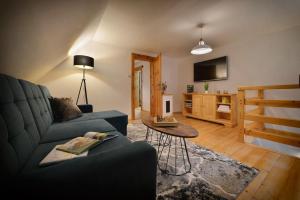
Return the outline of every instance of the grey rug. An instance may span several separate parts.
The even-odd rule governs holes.
[[[224,199],[231,200],[236,199],[239,195],[259,172],[257,169],[249,167],[239,162],[222,155],[216,153],[210,150],[195,144],[191,142],[187,141],[187,146],[192,166],[191,173],[181,176],[174,176],[163,174],[158,168],[157,173],[157,200],[177,200],[181,199],[198,200],[219,200]],[[143,124],[137,123],[137,124],[128,124],[128,138],[133,141],[145,140],[146,128]],[[152,145],[157,149],[157,142],[159,134],[153,130],[152,139]],[[168,166],[170,170],[174,169],[173,162],[175,157],[172,149],[169,162],[170,166]],[[177,154],[177,170],[184,170],[183,163]],[[163,166],[168,148],[165,148],[162,154],[160,165]]]

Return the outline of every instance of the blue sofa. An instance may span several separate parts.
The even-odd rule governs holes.
[[[11,195],[37,197],[60,197],[64,196],[71,197],[98,197],[102,199],[156,199],[156,166],[157,158],[155,149],[144,142],[131,142],[126,138],[128,118],[126,114],[116,111],[110,111],[87,113],[73,120],[61,123],[54,123],[51,107],[48,99],[50,94],[47,88],[24,80],[19,80],[6,75],[0,74],[0,160],[0,170],[2,182],[6,185],[6,190]],[[104,143],[91,150],[87,156],[66,161],[45,167],[39,167],[39,163],[57,144],[61,144],[75,137],[81,136],[90,131],[109,132],[120,135],[115,139]]]

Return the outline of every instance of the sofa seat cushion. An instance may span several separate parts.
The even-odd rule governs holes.
[[[127,131],[128,117],[127,115],[121,112],[115,110],[111,110],[109,111],[105,111],[89,113],[83,113],[81,117],[68,121],[70,122],[74,122],[90,120],[95,119],[104,119],[112,125],[120,132],[124,135],[126,136],[127,135]]]
[[[83,121],[71,122],[55,123],[50,126],[46,133],[42,138],[40,143],[46,143],[73,138],[75,137],[82,136],[87,132],[91,131],[100,132],[108,132],[117,130],[111,125],[111,124],[106,121],[102,119],[96,119],[94,120]]]
[[[35,150],[32,155],[30,159],[26,164],[22,171],[24,173],[30,172],[30,171],[39,169],[44,168],[39,166],[40,161],[46,157],[49,152],[57,145],[62,144],[70,140],[69,138],[68,140],[64,140],[48,143],[40,144]],[[88,156],[105,153],[122,147],[131,143],[129,140],[120,133],[116,131],[113,131],[110,133],[119,135],[119,137],[113,139],[100,144],[94,148],[89,151]],[[46,167],[50,167],[53,165],[50,165]],[[58,163],[56,164],[52,164],[55,165],[60,164]],[[68,161],[64,161],[62,162],[66,162]]]

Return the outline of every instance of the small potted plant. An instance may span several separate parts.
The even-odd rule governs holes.
[[[167,88],[167,86],[166,81],[163,83],[161,83],[162,94],[164,94]]]
[[[204,84],[204,88],[206,95],[208,92],[209,85],[208,82],[205,82]]]

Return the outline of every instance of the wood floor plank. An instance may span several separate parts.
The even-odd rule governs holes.
[[[225,154],[230,156],[236,152],[237,152],[245,145],[237,141],[234,141],[231,146],[227,146],[225,150],[224,151]]]
[[[268,173],[264,171],[261,171],[257,176],[240,195],[238,198],[238,200],[247,199],[253,199],[258,189],[263,182],[267,176]]]
[[[284,186],[284,189],[280,192],[279,199],[282,200],[286,199],[293,200],[299,200],[300,198],[300,187],[299,189],[300,181],[300,160],[298,159],[296,159],[292,168],[290,171],[287,182]]]
[[[273,152],[267,152],[263,157],[262,159],[255,163],[253,167],[258,168],[256,169],[263,170],[269,172],[274,165],[277,160],[279,159],[280,155],[280,154]]]
[[[284,188],[283,188],[287,181],[288,180],[289,172],[295,160],[295,159],[285,155],[280,155],[280,157],[274,165],[268,174],[264,182],[259,188],[255,197],[259,200],[272,199],[278,199],[279,195]]]
[[[254,150],[254,147],[252,147],[248,145],[243,145],[240,149],[232,154],[231,157],[232,158],[236,160],[241,161],[247,157],[250,152]]]
[[[217,152],[222,153],[226,155],[231,154],[229,155],[233,154],[229,152],[229,148],[233,146],[238,142],[235,141],[239,138],[238,137],[236,134],[235,136],[229,139],[227,138],[228,139],[224,140],[224,142],[214,147],[214,150]],[[238,147],[237,148],[238,150]]]
[[[259,148],[256,148],[251,151],[251,152],[240,159],[241,162],[249,166],[249,167],[253,167],[255,164],[256,163],[263,158],[266,153],[267,155],[267,150]]]

